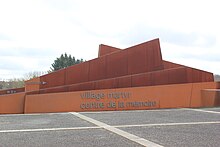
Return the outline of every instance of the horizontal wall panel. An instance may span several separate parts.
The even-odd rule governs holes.
[[[151,73],[142,73],[144,74],[132,75],[132,87],[147,86],[151,86],[152,84],[152,82]]]
[[[178,84],[187,83],[191,83],[187,80],[187,76],[186,69],[188,68],[182,67],[178,68],[176,68],[170,69],[168,70],[169,76],[169,80],[168,84]]]
[[[79,84],[79,87],[80,91],[87,90],[95,90],[95,83],[93,82],[85,82],[87,83],[83,83]]]
[[[18,88],[8,89],[0,90],[0,95],[10,94],[24,92],[25,90],[24,86],[23,88]]]
[[[131,76],[123,76],[125,77],[121,77],[117,78],[118,82],[118,87],[116,88],[122,88],[129,87],[133,86],[132,85],[131,81],[132,82]]]
[[[147,42],[131,47],[127,49],[128,51],[128,74],[134,74],[146,72],[151,72],[151,71],[163,69],[163,65],[161,52],[160,50],[159,39],[157,39]]]
[[[102,80],[96,81],[95,82],[95,89],[108,89],[117,88],[118,86],[118,80],[113,78],[109,79]]]
[[[120,77],[121,76],[127,75],[128,71],[127,73],[128,68],[127,59],[127,52],[126,50],[122,50],[124,51],[117,52],[110,55],[106,56],[106,78]]]
[[[146,51],[143,47],[139,46],[138,46],[134,48],[131,48],[127,49],[128,59],[128,74],[135,74],[140,73],[147,72],[147,68]]]
[[[24,113],[24,109],[25,97],[25,92],[22,92],[18,93],[4,95],[0,95],[0,114],[19,114]]]
[[[86,83],[82,83],[70,85],[68,87],[68,91],[79,91],[90,90],[94,90],[95,88],[95,83],[93,82],[84,82]]]
[[[178,64],[167,61],[164,61],[163,59],[163,65],[164,69],[176,68],[183,67],[187,67],[179,64]]]
[[[58,112],[75,112],[88,111],[121,110],[142,110],[160,108],[177,108],[196,107],[200,107],[207,106],[207,101],[202,99],[202,89],[213,88],[217,85],[213,82],[210,83],[182,84],[165,85],[144,87],[113,89],[102,90],[90,91],[85,91],[62,93],[58,93],[35,95],[27,95],[25,102],[25,113],[35,113]],[[209,102],[215,100],[213,96],[208,99]],[[91,95],[96,96],[96,98],[91,98]]]
[[[151,76],[153,83],[152,81],[152,85],[164,85],[168,84],[169,80],[169,72],[167,71],[163,71],[159,72],[153,72],[151,75]]]
[[[89,61],[90,64],[89,69],[89,81],[92,81],[104,79],[106,78],[106,58],[104,55],[103,57],[97,58]]]
[[[72,84],[86,82],[88,82],[89,78],[89,62],[84,62],[73,66],[71,66],[67,68],[66,69],[66,77],[65,81],[66,80],[65,84],[67,85]]]
[[[42,83],[46,83],[44,84],[40,84],[40,89],[42,89],[52,87],[61,86],[65,85],[65,69],[62,69],[57,71],[41,76],[40,78],[40,82]]]
[[[188,82],[196,83],[197,82],[213,82],[214,80],[214,78],[213,73],[208,72],[192,68],[188,67],[187,66],[186,72],[187,70],[187,76]]]
[[[67,86],[57,86],[59,87],[54,87],[45,89],[41,89],[39,92],[40,94],[51,93],[65,92],[67,92],[68,88],[67,90]]]

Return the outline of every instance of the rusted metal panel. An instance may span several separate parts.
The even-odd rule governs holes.
[[[90,64],[89,69],[89,81],[92,81],[104,79],[106,78],[106,56],[102,56],[104,57],[97,58],[89,61]]]
[[[108,89],[117,88],[118,86],[118,80],[113,78],[109,79],[102,80],[96,81],[95,82],[95,89]]]
[[[132,85],[131,80],[131,76],[123,76],[125,77],[121,77],[117,78],[118,82],[118,87],[116,88],[120,88],[131,87]]]
[[[127,75],[128,71],[127,56],[127,50],[125,50],[106,56],[106,78],[111,78],[118,77],[122,76]]]
[[[56,71],[40,77],[40,89],[42,89],[52,87],[61,86],[65,85],[65,69],[61,69],[61,70]]]
[[[66,80],[65,84],[67,85],[72,84],[84,82],[88,82],[89,78],[89,62],[85,62],[80,64],[79,64],[66,68],[66,76],[65,80]]]
[[[106,45],[102,44],[100,45],[99,46],[99,50],[98,57],[99,57],[110,54],[111,53],[116,52],[121,50],[121,49],[114,47],[113,47]]]

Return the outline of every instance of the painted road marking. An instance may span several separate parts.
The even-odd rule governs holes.
[[[97,120],[91,118],[84,115],[80,114],[76,112],[69,112],[75,116],[79,117],[80,118],[96,125],[109,131],[124,137],[132,141],[145,146],[150,147],[162,147],[161,145],[154,143],[143,138],[141,138],[135,135],[131,134],[127,132],[114,127],[106,124]]]
[[[77,130],[94,129],[99,129],[104,127],[99,126],[95,126],[93,127],[77,127],[61,128],[52,128],[36,129],[29,129],[13,130],[0,130],[0,133],[8,133],[25,132],[32,132],[49,131],[58,131],[73,130]],[[153,124],[145,124],[129,125],[115,125],[110,127],[118,128],[133,127],[143,127],[160,126],[169,126],[186,125],[194,125],[211,124],[220,124],[220,121],[217,121],[213,122],[196,122],[180,123],[169,123]]]
[[[38,116],[44,114],[42,113],[35,113],[31,114],[0,114],[0,117],[7,117],[20,116]],[[44,113],[47,114],[49,113]]]
[[[184,108],[182,109],[188,110],[201,112],[212,113],[216,114],[220,114],[220,112],[207,110],[197,109]]]
[[[115,112],[120,113],[126,113],[141,112],[159,112],[163,111],[161,112],[172,111],[182,111],[186,108],[179,108],[175,109],[155,109],[141,110],[132,110],[118,111],[90,111],[80,112],[81,114],[86,113],[90,114],[91,113],[97,114],[102,113],[102,114],[105,113],[117,113]]]
[[[220,107],[218,106],[214,107],[210,107],[210,108],[215,109],[220,109]]]
[[[21,116],[37,116],[52,115],[65,115],[69,113],[66,112],[61,112],[57,113],[32,113],[18,114],[0,114],[0,117],[6,117]]]
[[[130,125],[123,125],[113,126],[117,128],[132,127],[144,127],[159,126],[171,126],[186,125],[196,125],[211,124],[220,124],[220,121],[216,121],[212,122],[194,122],[180,123],[167,123],[153,124],[144,124]]]
[[[48,131],[59,131],[72,130],[76,130],[91,129],[97,129],[102,127],[72,127],[70,128],[52,128],[38,129],[28,129],[14,130],[0,130],[0,133],[9,133],[24,132],[33,132]]]

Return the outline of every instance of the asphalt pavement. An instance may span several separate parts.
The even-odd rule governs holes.
[[[111,146],[129,147],[140,146],[170,146],[168,147],[194,146],[203,147],[201,146],[220,147],[220,107],[213,108],[189,109],[190,108],[172,109],[148,110],[124,111],[113,111],[91,112],[78,112],[56,113],[32,114],[22,114],[0,115],[0,147],[39,147],[43,146],[60,147],[83,147],[92,146],[96,147]]]

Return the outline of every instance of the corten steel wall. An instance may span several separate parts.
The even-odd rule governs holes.
[[[187,68],[188,80],[190,82],[200,82],[201,80],[204,81],[214,81],[214,78],[213,73],[208,72],[192,68]]]
[[[40,82],[46,82],[46,85],[40,85],[40,93],[53,92],[63,92],[67,90],[73,91],[82,90],[104,89],[107,88],[120,88],[140,86],[147,86],[184,83],[204,82],[215,81],[212,73],[207,72],[195,69],[185,66],[162,60],[162,57],[160,48],[159,39],[155,39],[135,46],[130,47],[124,50],[122,50],[112,47],[104,45],[100,45],[100,57],[86,62],[63,69],[40,77]]]
[[[72,84],[85,82],[89,81],[89,70],[90,62],[85,62],[80,64],[79,64],[66,68],[66,73],[65,77],[66,75],[65,84],[67,85]]]
[[[24,113],[24,108],[26,113],[43,112],[52,112],[75,111],[86,111],[113,110],[124,110],[143,109],[166,108],[189,107],[207,107],[220,106],[220,90],[219,83],[209,82],[204,82],[202,83],[176,84],[172,85],[149,86],[145,87],[127,88],[110,89],[102,90],[94,90],[91,92],[98,93],[103,93],[107,94],[112,92],[119,93],[129,93],[130,97],[124,98],[120,97],[110,98],[105,97],[104,101],[99,101],[92,99],[82,98],[81,94],[92,91],[71,92],[44,94],[37,94],[27,95],[25,101],[25,92],[21,93],[2,95],[0,97],[0,114],[17,113]],[[94,102],[103,102],[107,106],[111,102],[115,103],[116,107],[108,107],[96,109],[83,109],[79,107],[82,103],[92,103]],[[119,102],[127,103],[128,102],[147,102],[150,101],[154,101],[158,103],[151,107],[139,106],[141,107],[123,107],[119,108],[118,105]],[[92,84],[91,82],[86,84]],[[25,108],[23,107],[25,103]]]
[[[10,94],[14,93],[18,93],[26,91],[25,90],[25,88],[14,88],[10,89],[0,90],[0,95]]]
[[[187,68],[187,73],[188,77],[187,80],[189,83],[192,82],[213,82],[214,80],[214,78],[213,73],[205,71],[204,71],[197,69],[182,65],[174,63],[167,61],[163,61],[164,69],[169,69],[174,68],[183,67]],[[180,76],[178,75],[177,75],[175,76]]]
[[[106,70],[106,78],[112,78],[122,76],[128,75],[128,65],[127,50],[123,50],[118,52],[113,53],[110,55],[106,56],[106,65],[107,63]]]
[[[66,69],[63,69],[56,71],[40,77],[40,82],[46,82],[46,84],[42,85],[40,85],[40,89],[48,88],[50,87],[54,87],[58,86],[65,85],[65,77],[66,79],[65,73]]]
[[[110,79],[102,80],[94,82],[93,82],[95,85],[94,89],[107,89],[118,88],[118,79],[114,78]]]
[[[72,66],[40,77],[40,82],[44,82],[48,83],[44,85],[40,85],[40,89],[59,86],[72,84],[84,82],[100,80],[108,78],[118,77],[121,76],[134,74],[159,70],[163,69],[162,58],[160,50],[159,39],[156,39],[151,41],[147,42],[128,48],[124,50],[114,52],[110,54],[85,62],[78,65]]]
[[[192,85],[192,96],[190,104],[191,104],[191,107],[210,107],[209,103],[205,103],[208,101],[214,101],[212,100],[216,98],[212,97],[209,97],[206,99],[205,100],[203,96],[202,98],[202,90],[209,89],[218,89],[218,84],[220,83],[212,82],[207,82],[203,83],[196,83]],[[217,98],[220,99],[220,97]],[[216,104],[212,105],[213,106]]]
[[[68,91],[67,86],[56,86],[58,87],[49,88],[41,89],[37,92],[38,94],[49,93],[56,93],[57,91],[62,92],[67,92]],[[29,95],[27,94],[32,94],[35,92],[33,91],[30,92],[26,94]]]
[[[76,84],[68,86],[68,91],[82,91],[82,89],[95,90],[95,83],[93,82],[86,82],[84,83]]]
[[[124,76],[119,77],[115,78],[106,79],[79,83],[67,85],[48,88],[42,89],[38,92],[35,92],[41,94],[46,93],[65,92],[89,90],[107,89],[116,88],[138,87],[143,86],[167,85],[172,84],[182,84],[186,83],[205,82],[210,82],[213,76],[211,73],[203,72],[199,70],[193,69],[186,67],[181,67],[177,68],[173,68],[164,70],[143,73]],[[201,73],[205,75],[203,79],[202,77],[198,80],[194,80],[192,74],[192,73],[196,72],[199,71],[198,73]],[[34,94],[33,92],[29,92],[26,94]]]
[[[116,51],[120,51],[121,49],[114,47],[113,47],[106,45],[101,44],[100,46],[99,44],[99,48],[98,57],[99,57],[112,53]]]
[[[163,60],[163,65],[164,69],[176,68],[181,67],[186,67],[186,66],[174,63],[167,61]]]
[[[61,93],[57,93],[37,95],[27,95],[25,103],[25,113],[55,112],[84,111],[92,111],[115,110],[132,110],[143,109],[166,108],[171,108],[194,107],[203,107],[210,106],[210,103],[206,103],[202,97],[202,90],[210,88],[216,88],[217,83],[211,82],[206,83],[193,83],[185,84],[165,85],[155,86],[141,87],[129,88],[109,89],[105,90],[85,91],[77,92]],[[88,92],[89,93],[91,92],[97,95],[104,95],[100,99],[94,98],[83,98],[82,95]],[[126,104],[133,103],[141,103],[144,102],[154,102],[155,105],[150,106],[136,105],[132,106]],[[113,93],[120,94],[128,93],[127,97],[118,96],[116,97],[109,97],[108,95]],[[103,102],[104,107],[92,108],[85,108],[86,105],[98,105]],[[212,98],[208,101],[216,101],[216,97],[209,97]],[[119,107],[119,103],[123,103],[125,107]],[[115,107],[111,107],[110,103],[114,103]],[[217,98],[219,101],[220,97]]]
[[[211,107],[215,106],[214,107],[220,106],[220,89],[206,89],[202,90],[202,94],[201,92],[202,98],[201,98],[202,100],[200,101],[204,102],[201,104]]]
[[[35,78],[25,81],[25,90],[26,92],[31,91],[35,91],[40,89],[41,81],[40,83],[40,78],[38,77],[36,78]]]
[[[8,94],[4,95],[0,95],[0,114],[17,114],[24,113],[24,109],[25,93],[23,92],[19,92],[21,93]]]
[[[164,69],[163,68],[163,65],[161,52],[160,48],[159,39],[157,39],[137,45],[129,48],[127,48],[128,60],[128,74],[133,74],[147,72]]]
[[[89,81],[93,81],[103,79],[107,78],[106,77],[106,65],[107,67],[106,60],[106,56],[102,56],[102,57],[94,59],[89,61],[90,66],[89,69]]]

